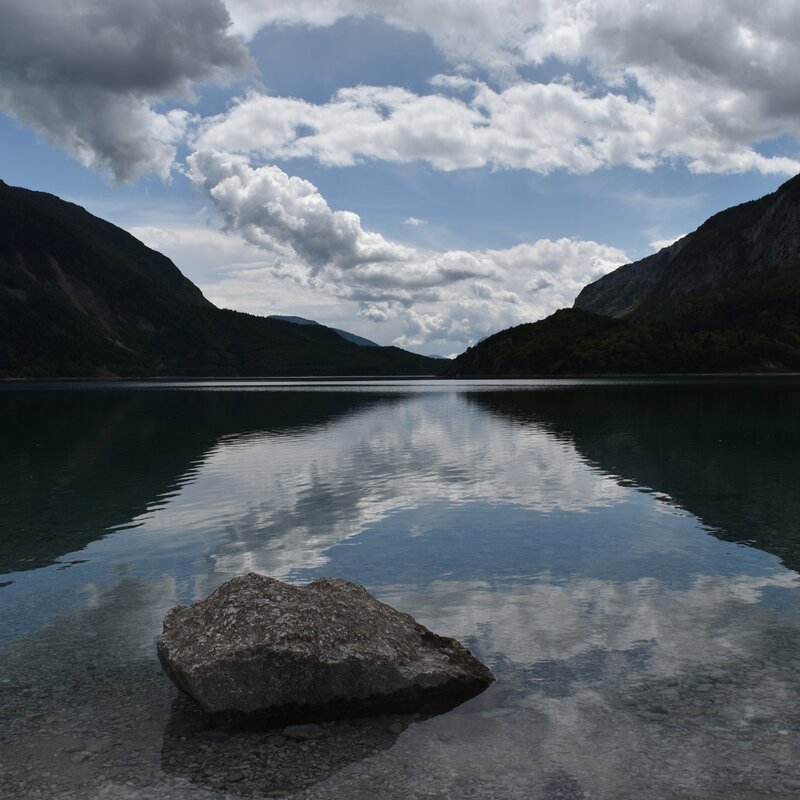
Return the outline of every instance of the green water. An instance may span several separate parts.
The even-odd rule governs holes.
[[[201,766],[176,776],[165,761],[175,693],[157,665],[153,643],[170,606],[199,599],[228,578],[252,569],[299,583],[327,574],[351,578],[440,633],[457,636],[493,669],[499,680],[489,691],[448,714],[413,724],[380,748],[330,761],[331,768],[295,787],[304,797],[789,798],[800,793],[800,578],[800,382],[792,379],[607,382],[127,384],[25,385],[0,387],[0,715],[9,722],[0,733],[0,795],[29,796],[217,797],[253,788],[210,781]],[[206,754],[229,745],[205,742]]]

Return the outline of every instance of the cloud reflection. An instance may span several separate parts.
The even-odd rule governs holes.
[[[391,751],[341,772],[304,798],[367,797],[365,786],[388,785],[387,798],[406,796],[398,787],[425,786],[422,795],[458,796],[466,785],[475,797],[624,798],[681,796],[731,798],[740,787],[788,798],[798,777],[796,754],[797,719],[794,700],[800,685],[797,668],[800,646],[798,606],[780,616],[760,602],[768,590],[797,590],[798,576],[786,571],[763,577],[698,575],[688,588],[675,591],[647,578],[628,583],[595,580],[526,584],[495,591],[484,585],[444,582],[419,596],[412,586],[389,593],[384,599],[402,604],[423,621],[436,624],[468,641],[493,660],[499,684],[452,714],[427,721],[406,733]]]
[[[275,436],[265,433],[224,440],[207,455],[203,469],[193,484],[183,488],[167,507],[143,526],[151,533],[175,537],[177,531],[191,531],[194,537],[210,530],[224,531],[223,541],[212,555],[216,572],[228,576],[254,570],[284,578],[300,568],[317,568],[326,562],[326,551],[337,543],[350,539],[401,509],[438,502],[453,506],[482,499],[494,505],[513,505],[544,513],[559,511],[581,512],[618,503],[629,492],[603,473],[588,466],[568,443],[536,426],[514,431],[506,422],[478,410],[458,394],[433,393],[406,398],[360,410],[336,422],[291,436]]]

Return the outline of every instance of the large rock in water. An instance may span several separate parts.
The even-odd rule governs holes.
[[[453,707],[484,689],[495,680],[490,670],[474,658],[458,641],[433,634],[410,616],[376,600],[362,586],[342,579],[323,578],[303,586],[293,586],[253,572],[226,582],[209,597],[190,606],[177,606],[167,614],[157,652],[166,672],[178,687],[195,699],[215,723],[235,727],[255,727],[388,713],[439,712]]]

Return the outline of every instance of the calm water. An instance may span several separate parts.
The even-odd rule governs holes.
[[[800,791],[800,381],[776,379],[759,381],[268,384],[5,386],[0,392],[0,797],[207,798],[254,792],[322,798],[796,798]],[[487,692],[448,714],[425,720],[404,719],[402,734],[386,734],[386,719],[328,728],[324,740],[309,744],[226,736],[205,729],[180,702],[155,659],[154,642],[168,608],[200,599],[226,579],[252,569],[297,583],[332,574],[354,580],[439,633],[456,636],[495,671],[498,681]],[[233,761],[247,759],[243,776]]]

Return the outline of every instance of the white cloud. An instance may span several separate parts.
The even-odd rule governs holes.
[[[150,224],[128,227],[129,232],[150,247],[164,253],[178,263],[212,270],[223,264],[230,267],[263,263],[263,253],[256,247],[246,242],[239,237],[210,227],[204,227],[181,225],[171,225],[167,228]],[[176,258],[172,253],[179,254]]]
[[[419,226],[427,224],[426,220],[411,216],[404,221],[404,224],[411,226]]]
[[[689,0],[652,0],[646,3],[633,3],[628,0],[531,0],[523,4],[512,0],[409,0],[403,3],[377,3],[372,0],[241,0],[226,0],[236,31],[250,38],[262,27],[274,24],[326,26],[346,17],[379,17],[392,26],[427,33],[454,65],[483,67],[505,75],[523,65],[540,64],[555,57],[565,64],[587,63],[593,70],[618,83],[629,77],[638,80],[645,71],[673,78],[716,82],[721,87],[737,87],[764,92],[764,110],[797,114],[800,85],[786,77],[797,76],[796,42],[800,32],[800,20],[792,3],[770,0],[757,5],[734,0],[720,0],[710,5]]]
[[[144,225],[128,227],[129,232],[149,246],[170,257],[187,276],[198,285],[209,300],[220,307],[234,309],[264,316],[271,314],[293,314],[314,319],[319,318],[334,326],[352,328],[357,307],[344,307],[340,300],[304,284],[303,275],[294,269],[292,263],[272,257],[233,231],[223,231],[207,226],[192,225],[185,222],[168,226]]]
[[[329,102],[321,104],[251,92],[224,113],[199,123],[195,147],[245,153],[267,161],[310,157],[327,166],[349,166],[363,161],[378,160],[405,163],[422,160],[444,171],[480,167],[526,169],[545,174],[560,168],[578,174],[621,165],[647,170],[664,163],[683,161],[695,172],[759,171],[792,174],[800,169],[800,161],[784,157],[766,157],[753,150],[750,142],[760,136],[760,120],[738,116],[744,132],[721,131],[710,92],[694,92],[692,101],[665,85],[657,100],[645,97],[630,98],[607,90],[599,96],[595,89],[564,83],[519,82],[499,91],[480,81],[469,81],[458,97],[442,93],[419,95],[398,87],[361,86],[339,90]],[[697,100],[699,107],[686,105]]]
[[[250,94],[228,113],[210,121],[194,120],[201,130],[197,148],[253,153],[267,160],[308,156],[330,165],[348,165],[360,160],[425,161],[443,171],[480,166],[583,173],[620,164],[647,170],[660,163],[686,163],[692,171],[792,174],[800,170],[798,157],[759,153],[761,143],[782,136],[800,138],[800,67],[795,56],[800,20],[791,3],[769,0],[756,6],[732,0],[703,5],[690,0],[654,0],[645,4],[619,0],[537,0],[521,4],[508,0],[412,0],[382,5],[371,0],[169,0],[85,0],[67,5],[5,0],[0,31],[0,108],[91,167],[110,170],[117,180],[131,180],[149,170],[168,177],[178,145],[186,135],[193,83],[223,80],[248,68],[249,57],[240,36],[251,37],[266,24],[326,26],[346,17],[379,17],[390,25],[427,34],[453,65],[453,75],[433,76],[433,92],[421,96],[398,88],[358,86],[340,90],[328,104]],[[298,136],[298,126],[312,128],[311,136]],[[545,66],[539,74],[524,70]]]
[[[627,260],[622,250],[594,242],[569,239],[544,240],[503,250],[449,251],[439,252],[407,246],[364,229],[356,213],[332,210],[313,183],[288,175],[276,166],[251,167],[244,156],[205,150],[189,157],[189,176],[212,199],[228,228],[264,253],[265,263],[236,270],[227,281],[247,281],[252,302],[258,293],[252,288],[257,281],[280,275],[307,289],[356,304],[361,320],[391,325],[395,344],[432,352],[461,350],[492,331],[543,316],[570,303],[585,283],[594,280]],[[386,337],[376,333],[370,337],[385,341]]]
[[[308,108],[266,101],[261,110],[291,124],[292,116],[308,117],[319,132],[300,144],[290,131],[272,131],[276,138],[263,146],[276,157],[310,155],[328,164],[344,164],[363,157],[403,161],[421,158],[442,170],[487,164],[547,172],[560,167],[578,173],[621,164],[647,169],[660,162],[685,161],[695,172],[739,172],[754,170],[767,174],[795,174],[800,168],[797,157],[761,155],[759,143],[783,135],[800,137],[800,69],[795,56],[800,20],[791,4],[773,0],[755,6],[732,0],[703,5],[690,0],[654,0],[645,4],[616,0],[544,0],[521,4],[503,0],[489,4],[479,0],[418,0],[400,4],[376,4],[367,0],[259,3],[254,0],[227,0],[238,30],[249,36],[266,24],[328,25],[347,16],[380,16],[387,24],[427,33],[460,73],[483,68],[505,89],[496,92],[462,74],[436,77],[433,84],[442,91],[474,92],[470,103],[436,94],[419,97],[395,90],[358,87],[338,95],[327,105]],[[542,65],[557,76],[555,83],[522,82],[520,68]],[[246,150],[229,129],[230,139],[211,146]],[[575,85],[569,74],[590,74],[587,84]],[[246,137],[245,113],[239,113],[236,128]],[[353,130],[364,124],[364,135],[352,142]],[[347,123],[337,130],[332,119]]]
[[[267,3],[262,0],[226,0],[237,33],[251,39],[263,26],[274,24],[291,24],[324,27],[346,17],[380,17],[389,24],[405,30],[417,30],[426,32],[454,64],[480,64],[490,68],[497,75],[505,74],[520,62],[521,49],[526,41],[526,29],[543,14],[545,4],[539,0],[520,3],[513,0],[493,0],[492,4],[481,0],[406,0],[401,3],[378,3],[373,0],[273,0]]]
[[[188,114],[181,109],[164,110],[158,103],[168,98],[191,101],[191,84],[198,81],[218,81],[248,68],[250,58],[241,42],[226,33],[230,20],[222,0],[83,0],[78,3],[46,3],[23,0],[3,0],[0,30],[0,109],[41,133],[49,142],[68,151],[85,165],[110,171],[116,180],[131,180],[150,170],[168,178],[178,142],[184,138]]]

